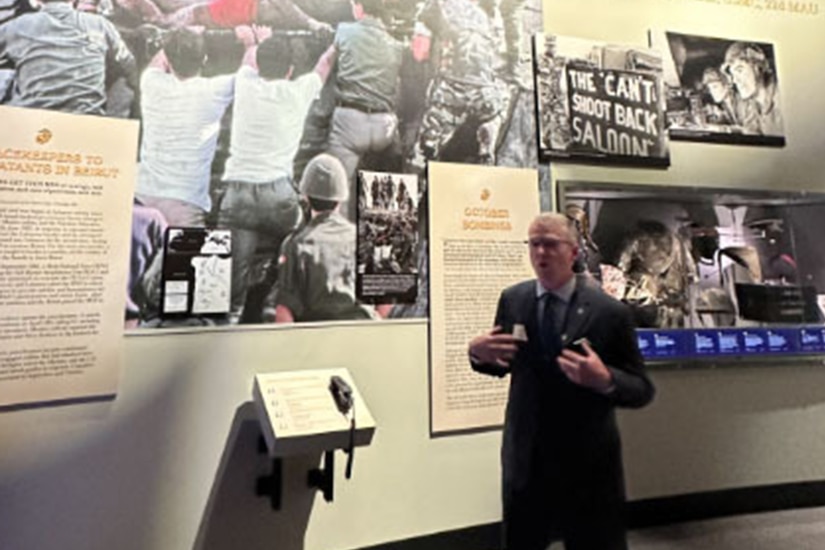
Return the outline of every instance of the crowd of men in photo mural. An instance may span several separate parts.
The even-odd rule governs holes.
[[[428,159],[516,166],[535,165],[529,36],[542,24],[539,0],[0,0],[0,104],[141,120],[140,162],[136,186],[126,324],[145,327],[177,324],[275,322],[285,271],[299,288],[304,311],[313,311],[313,302],[347,302],[350,307],[290,321],[341,319],[344,311],[358,311],[357,318],[425,315],[427,290],[418,293],[418,304],[360,304],[355,292],[358,169],[422,175]],[[232,285],[229,313],[222,317],[165,318],[162,314],[162,267],[165,234],[168,227],[231,228]],[[305,167],[320,154],[330,154],[346,173],[347,189],[315,187],[312,206],[300,186]],[[291,242],[300,266],[285,266],[284,246]],[[415,202],[424,217],[426,182],[422,179]],[[314,166],[322,172],[329,168],[327,159]],[[420,238],[418,263],[427,239]]]

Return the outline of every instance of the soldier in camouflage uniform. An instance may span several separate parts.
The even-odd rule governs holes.
[[[637,325],[644,328],[684,328],[689,312],[689,292],[697,270],[683,237],[657,220],[640,220],[621,253],[617,265],[623,271],[627,281],[622,301],[629,304],[633,310]]]
[[[427,110],[424,115],[412,162],[414,168],[422,170],[427,159],[438,159],[442,150],[459,128],[472,119],[480,124],[476,134],[478,144],[478,157],[481,162],[494,164],[496,143],[505,114],[508,98],[507,86],[495,74],[500,63],[498,34],[494,24],[495,9],[494,2],[486,1],[484,5],[475,0],[428,0],[420,13],[414,41],[414,53],[420,61],[429,56],[430,44],[436,44],[437,73],[430,85]]]
[[[531,56],[530,51],[526,44],[523,29],[523,13],[527,0],[501,0],[499,7],[504,29],[504,37],[506,45],[505,59],[506,63],[506,74],[520,85],[529,87],[531,82],[524,82],[525,77],[524,73],[529,72]]]
[[[355,267],[356,227],[338,212],[341,203],[346,201],[349,195],[349,186],[346,171],[338,159],[328,154],[320,154],[308,163],[300,183],[300,191],[308,198],[313,215],[309,223],[285,241],[281,253],[275,315],[277,322],[307,322],[374,318],[374,312],[357,302],[355,295]]]

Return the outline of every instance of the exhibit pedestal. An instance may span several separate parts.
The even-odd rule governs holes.
[[[321,370],[284,372],[256,375],[253,393],[263,435],[260,451],[269,453],[272,458],[272,474],[259,478],[256,488],[257,496],[269,496],[273,510],[280,510],[283,479],[282,457],[323,453],[323,467],[310,470],[307,475],[307,486],[322,491],[326,502],[332,502],[334,493],[334,450],[341,449],[348,455],[346,478],[351,476],[355,447],[370,445],[376,427],[375,422],[346,368]]]

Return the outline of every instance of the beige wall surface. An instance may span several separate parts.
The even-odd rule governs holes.
[[[499,520],[499,431],[430,440],[426,323],[241,330],[229,332],[129,336],[126,342],[126,369],[115,402],[0,413],[0,549],[174,550],[186,548],[296,548],[319,549],[343,550]],[[643,498],[724,488],[825,479],[825,367],[800,365],[742,366],[728,368],[653,372],[659,391],[656,402],[645,410],[621,413],[630,497]],[[819,56],[825,51],[824,14],[813,16],[743,8],[724,1],[674,0],[546,0],[545,31],[613,42],[645,44],[647,28],[772,42],[776,45],[788,145],[784,149],[679,143],[671,144],[672,167],[665,171],[556,165],[552,170],[556,179],[793,189],[821,189],[823,137],[825,73]],[[257,428],[249,404],[254,373],[329,367],[349,367],[379,426],[372,446],[357,451],[353,480],[343,481],[343,457],[338,453],[335,502],[329,504],[302,488],[305,471],[318,457],[296,458],[285,462],[286,485],[282,512],[271,512],[266,500],[253,496],[256,477],[268,473],[269,461],[256,453]]]

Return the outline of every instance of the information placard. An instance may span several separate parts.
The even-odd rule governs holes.
[[[0,230],[4,238],[0,250],[0,407],[114,395],[122,360],[123,311],[126,297],[131,205],[136,167],[138,124],[132,121],[0,106],[3,129],[0,133]]]
[[[502,290],[510,285],[533,276],[526,242],[528,225],[539,211],[538,176],[534,170],[437,163],[430,163],[429,168],[431,288],[430,360],[431,378],[431,427],[433,434],[502,425],[509,381],[481,375],[470,369],[466,346],[473,337],[492,328],[497,301]]]
[[[253,392],[264,434],[271,455],[276,456],[345,448],[349,447],[351,424],[354,417],[355,422],[354,446],[369,445],[375,430],[375,421],[346,368],[333,369],[291,371],[256,375]],[[343,380],[351,391],[351,407],[345,411],[336,404],[331,387],[332,381],[335,377]]]

